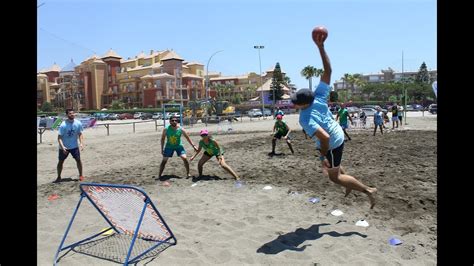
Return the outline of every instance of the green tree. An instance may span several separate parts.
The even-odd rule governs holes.
[[[273,73],[272,81],[270,87],[271,89],[269,93],[269,97],[273,102],[274,105],[277,100],[281,100],[284,93],[283,92],[283,88],[284,84],[283,77],[281,71],[280,64],[277,62],[275,67]]]
[[[123,109],[124,105],[124,103],[122,101],[118,100],[113,100],[110,107],[113,110]]]
[[[309,88],[312,89],[312,76],[313,78],[316,74],[317,70],[318,69],[312,66],[308,65],[301,70],[300,74],[304,77],[309,81]]]
[[[330,91],[329,100],[331,102],[337,102],[339,98],[338,95],[339,94],[335,91]]]
[[[232,84],[226,84],[224,89],[225,93],[227,95],[227,99],[230,103],[232,101],[234,93],[235,86]]]
[[[250,100],[248,99],[252,98],[255,93],[257,88],[256,86],[249,85],[244,88],[244,99],[246,100]]]
[[[41,111],[46,112],[51,112],[52,110],[52,106],[50,102],[44,102],[41,107]]]
[[[233,97],[231,102],[234,104],[240,104],[242,101],[242,95],[240,93],[236,93]]]
[[[415,82],[421,84],[429,84],[430,82],[430,76],[426,65],[425,62],[423,62],[420,67],[418,72],[416,76]]]
[[[223,100],[225,96],[226,89],[225,85],[221,84],[215,84],[217,85],[213,85],[213,89],[215,89],[217,93],[217,97],[219,100]]]
[[[345,102],[346,102],[348,97],[347,98],[347,94],[348,94],[346,90],[340,90],[338,93],[338,101]]]

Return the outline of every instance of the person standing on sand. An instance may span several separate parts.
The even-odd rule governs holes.
[[[294,151],[292,147],[290,137],[289,139],[289,134],[291,130],[284,120],[282,120],[283,115],[277,115],[276,118],[277,120],[274,125],[272,133],[273,138],[272,139],[272,151],[268,154],[271,156],[275,155],[276,140],[282,138],[282,137],[286,140],[287,144],[289,147],[293,155]]]
[[[231,167],[226,164],[223,154],[223,149],[219,145],[213,138],[209,136],[209,131],[203,128],[200,132],[201,139],[199,143],[199,147],[194,155],[190,159],[191,162],[199,154],[202,149],[204,149],[204,153],[200,160],[198,164],[198,168],[199,176],[202,176],[203,169],[203,165],[210,159],[215,156],[221,167],[233,176],[236,180],[240,180],[239,176],[235,172]]]
[[[176,152],[179,157],[183,160],[184,165],[186,169],[186,173],[188,178],[190,177],[189,163],[187,159],[185,150],[181,142],[181,136],[184,135],[188,142],[193,147],[196,152],[197,148],[193,143],[184,129],[179,126],[179,118],[175,116],[170,118],[170,124],[164,128],[162,132],[161,143],[161,151],[163,158],[161,163],[158,177],[161,178],[166,164],[168,159],[173,156],[173,153]],[[168,139],[165,146],[165,139]]]
[[[398,114],[399,121],[400,125],[401,128],[403,124],[402,125],[403,116],[403,112],[404,110],[402,105],[397,106],[399,107]]]
[[[320,158],[323,169],[327,171],[328,176],[331,181],[346,188],[346,197],[354,189],[362,192],[369,196],[370,204],[370,208],[374,208],[375,202],[374,195],[378,189],[372,187],[368,187],[354,177],[342,172],[340,168],[342,158],[344,143],[344,134],[341,127],[330,115],[327,101],[330,89],[329,85],[332,69],[324,47],[324,35],[318,34],[314,41],[319,50],[322,59],[324,71],[319,84],[316,88],[314,92],[309,89],[301,89],[291,96],[291,100],[297,109],[301,109],[299,119],[300,124],[308,135],[316,141],[316,145],[321,154]]]
[[[396,103],[392,106],[391,112],[392,110],[392,130],[399,127],[398,109],[398,107]],[[396,123],[396,128],[395,126]]]
[[[339,110],[335,120],[337,121],[339,118],[339,123],[344,133],[347,137],[350,142],[351,139],[346,130],[349,126],[348,125],[348,118],[350,121],[352,125],[353,123],[353,121],[351,117],[350,117],[346,107],[344,103],[342,105],[341,103],[341,108]]]
[[[77,168],[79,173],[79,180],[82,181],[84,180],[82,169],[82,162],[80,158],[80,151],[83,151],[84,147],[83,142],[83,136],[82,132],[83,130],[82,123],[75,119],[75,112],[71,109],[66,109],[67,119],[61,123],[58,129],[58,137],[59,149],[57,169],[57,178],[52,182],[55,183],[61,182],[61,175],[63,167],[63,163],[70,153],[76,161]],[[79,146],[77,144],[79,138]]]
[[[384,121],[383,116],[383,112],[382,112],[380,107],[377,107],[376,111],[374,114],[374,131],[373,136],[375,136],[377,128],[378,126],[380,129],[380,131],[383,136],[383,125]]]

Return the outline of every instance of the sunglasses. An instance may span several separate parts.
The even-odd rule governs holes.
[[[201,137],[205,137],[209,135],[207,134],[202,134]]]
[[[178,120],[173,120],[175,119],[169,121],[173,122],[178,122]]]

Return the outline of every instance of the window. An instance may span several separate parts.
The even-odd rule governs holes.
[[[161,86],[161,80],[156,80],[155,83],[155,88],[160,88]]]

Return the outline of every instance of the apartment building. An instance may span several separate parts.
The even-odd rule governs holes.
[[[390,68],[383,70],[379,73],[361,74],[361,79],[368,83],[383,83],[393,81],[397,82],[402,80],[402,76],[405,79],[416,79],[418,71],[397,72]],[[350,84],[342,77],[333,83],[333,87],[335,91],[346,90],[351,90],[352,94],[356,95],[360,94],[360,87],[355,84]],[[437,70],[429,70],[428,72],[430,76],[430,80],[433,81],[437,80]]]

